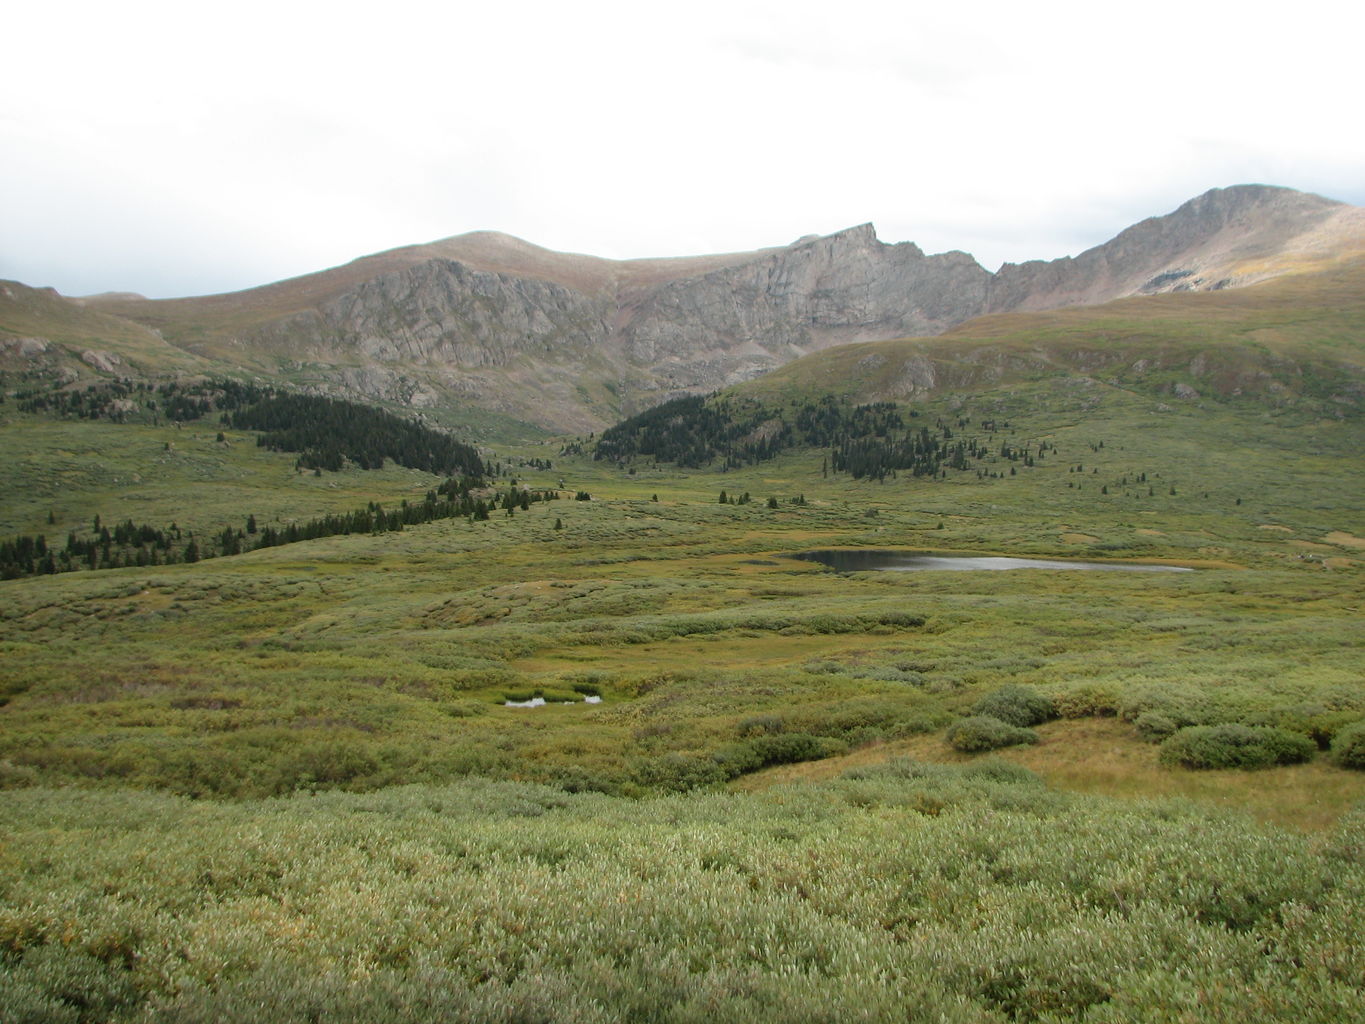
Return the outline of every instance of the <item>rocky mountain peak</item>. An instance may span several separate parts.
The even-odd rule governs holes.
[[[124,296],[91,297],[87,305],[155,328],[197,353],[259,367],[310,368],[319,385],[390,401],[432,405],[451,395],[559,429],[589,430],[678,393],[713,390],[766,372],[807,353],[850,342],[942,333],[982,313],[1053,309],[1148,293],[1235,287],[1365,249],[1365,211],[1281,187],[1245,185],[1208,191],[1163,216],[1148,218],[1076,257],[1006,265],[992,275],[963,251],[927,255],[914,243],[883,244],[871,222],[760,251],[690,257],[620,261],[550,250],[500,232],[480,231],[368,256],[339,268],[233,295],[155,302]]]
[[[870,221],[823,236],[808,237],[810,242],[821,241],[837,246],[858,247],[868,247],[882,245],[877,236],[875,226]]]
[[[1167,291],[1213,290],[1251,284],[1293,269],[1294,261],[1287,255],[1305,247],[1331,220],[1357,209],[1322,197],[1275,186],[1243,185],[1211,190],[1184,203],[1173,212],[1138,222],[1108,241],[1073,258],[1003,265],[991,288],[990,311],[1041,310],[1072,305],[1087,305],[1127,296]]]

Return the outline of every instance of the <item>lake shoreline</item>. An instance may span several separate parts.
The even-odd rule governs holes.
[[[1103,561],[1056,558],[1039,558],[963,552],[957,553],[927,550],[841,548],[827,548],[795,553],[787,556],[798,560],[816,562],[841,573],[872,571],[1015,571],[1029,569],[1051,571],[1123,571],[1157,573],[1168,572],[1183,573],[1196,571],[1194,567],[1151,562],[1121,561]]]

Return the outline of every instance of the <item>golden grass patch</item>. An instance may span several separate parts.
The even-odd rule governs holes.
[[[1341,816],[1365,799],[1365,773],[1343,771],[1320,758],[1311,763],[1258,771],[1190,771],[1165,768],[1158,763],[1158,746],[1139,740],[1130,724],[1110,718],[1055,721],[1036,728],[1041,740],[1037,745],[1004,749],[993,754],[1038,773],[1050,786],[1066,791],[1126,799],[1183,798],[1225,809],[1243,810],[1260,820],[1305,831],[1320,831],[1333,827]],[[939,733],[863,747],[835,759],[776,767],[735,782],[736,789],[759,790],[790,781],[812,782],[839,776],[851,768],[880,763],[898,757],[935,763],[960,764],[973,759],[948,747]]]
[[[1365,548],[1365,539],[1343,531],[1332,531],[1322,539],[1336,545],[1357,548]]]

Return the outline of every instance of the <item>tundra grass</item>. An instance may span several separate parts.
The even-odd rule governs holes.
[[[831,477],[814,451],[720,474],[646,464],[611,466],[540,443],[497,452],[525,484],[563,488],[566,499],[479,523],[451,520],[381,536],[337,537],[184,566],[74,574],[4,583],[0,617],[0,772],[11,784],[51,781],[157,786],[192,795],[263,795],[331,785],[361,789],[480,773],[620,792],[709,782],[756,728],[808,737],[822,753],[940,732],[993,687],[1021,683],[1045,693],[1070,715],[1116,716],[1134,748],[1150,752],[1137,728],[1145,714],[1179,725],[1238,723],[1299,727],[1321,741],[1364,715],[1358,623],[1364,519],[1360,510],[1358,432],[1353,421],[1191,406],[1161,409],[1139,395],[1083,382],[1044,381],[1031,388],[918,409],[970,433],[989,417],[1014,441],[1049,441],[1048,458],[1026,469],[992,457],[941,480]],[[208,530],[223,515],[288,516],[423,493],[432,479],[402,470],[298,475],[287,458],[258,450],[247,435],[19,418],[5,427],[40,456],[11,460],[10,522],[31,525],[47,502],[64,501],[56,523],[171,518]],[[1200,568],[1186,575],[1063,572],[835,574],[790,555],[820,547],[877,547],[1174,563]],[[578,697],[592,687],[603,701],[508,709],[505,699]],[[52,464],[69,466],[62,487],[41,483]],[[719,491],[753,500],[721,505]]]
[[[471,773],[548,780],[619,792],[658,783],[675,756],[703,762],[742,739],[748,719],[771,717],[780,729],[853,745],[939,731],[993,686],[1028,684],[1083,712],[1133,719],[1151,710],[1200,724],[1263,718],[1364,717],[1356,625],[1360,581],[1350,547],[1309,529],[1262,531],[1250,509],[1243,534],[1214,551],[1189,521],[1237,519],[1236,508],[1167,507],[1141,557],[1220,565],[1187,575],[1056,572],[838,575],[787,556],[812,546],[974,547],[976,521],[921,509],[956,492],[1005,495],[1010,480],[953,485],[813,485],[807,504],[723,506],[701,491],[717,478],[688,475],[655,500],[608,496],[612,481],[601,467],[582,466],[580,478],[600,488],[594,501],[558,501],[484,523],[440,522],[394,535],[335,538],[191,566],[78,574],[8,583],[3,621],[5,724],[0,750],[13,780],[80,780],[160,786],[191,794],[263,794],[333,784],[361,788]],[[1065,554],[1072,542],[1015,520],[998,523],[990,550]],[[597,687],[604,702],[520,709],[499,706],[509,694],[572,694],[575,683]],[[1344,569],[1300,559],[1292,540],[1315,535]],[[1118,523],[1070,516],[1097,536],[1111,536]],[[868,520],[862,492],[881,494],[878,517]],[[1356,537],[1354,519],[1335,517],[1336,533]]]
[[[934,1020],[938,1021],[1347,1020],[1358,1014],[1365,980],[1360,929],[1362,776],[1327,759],[1248,774],[1161,768],[1149,723],[1277,725],[1323,738],[1365,716],[1359,631],[1365,516],[1361,510],[1358,424],[1282,412],[1169,406],[1107,386],[1044,381],[1030,388],[920,409],[971,430],[988,416],[1055,448],[1027,470],[996,459],[940,480],[828,477],[814,451],[724,473],[596,463],[546,442],[496,452],[530,486],[562,487],[566,498],[481,522],[443,521],[388,534],[335,537],[180,566],[74,573],[0,583],[0,973],[0,1018],[43,1020]],[[220,517],[304,515],[422,494],[432,481],[406,471],[305,475],[241,437],[186,427],[172,460],[155,428],[10,419],[0,439],[20,457],[27,438],[44,459],[7,465],[5,521],[33,531],[59,498],[55,524],[166,518],[211,531]],[[835,573],[793,554],[841,546],[1186,564],[1198,572]],[[943,735],[985,695],[1009,683],[1047,695],[1064,719],[1039,726],[1040,744],[986,759],[954,754]],[[48,465],[65,466],[62,487],[41,492]],[[544,707],[506,707],[540,693]]]
[[[1052,788],[1125,800],[1179,799],[1228,811],[1240,811],[1273,825],[1309,833],[1326,831],[1365,801],[1365,774],[1341,771],[1324,762],[1278,768],[1268,773],[1226,770],[1202,772],[1171,770],[1159,764],[1156,745],[1134,742],[1131,727],[1119,718],[1104,717],[1054,721],[1036,727],[1040,743],[1001,750],[992,756],[1035,772]],[[864,746],[841,756],[805,763],[777,766],[736,780],[731,787],[748,793],[782,785],[814,783],[901,758],[926,763],[967,766],[980,758],[956,752],[937,735],[921,735]]]
[[[296,455],[257,448],[255,432],[226,430],[207,420],[176,427],[74,420],[12,412],[0,424],[0,492],[0,535],[43,534],[60,546],[69,531],[88,531],[96,514],[107,527],[128,519],[162,529],[173,523],[202,535],[242,526],[251,514],[262,524],[300,520],[362,508],[371,500],[396,506],[402,499],[419,500],[440,478],[389,464],[381,471],[350,470],[318,476],[295,469]]]

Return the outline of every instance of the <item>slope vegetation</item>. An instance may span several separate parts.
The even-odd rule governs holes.
[[[1290,276],[1244,289],[1123,299],[1096,307],[982,317],[936,338],[916,338],[847,346],[810,356],[736,389],[736,394],[754,398],[816,394],[830,389],[860,401],[896,401],[931,395],[1005,387],[1019,381],[1062,375],[1091,379],[1173,402],[1256,400],[1275,408],[1301,404],[1324,415],[1358,415],[1365,383],[1365,350],[1359,329],[1365,321],[1365,261],[1350,261],[1327,270]]]
[[[54,381],[69,383],[83,377],[138,375],[169,375],[206,371],[211,364],[166,341],[148,326],[71,302],[50,289],[34,289],[14,281],[0,281],[0,369],[8,382],[46,384]]]

